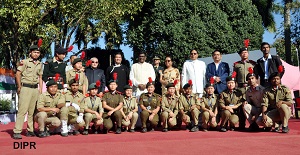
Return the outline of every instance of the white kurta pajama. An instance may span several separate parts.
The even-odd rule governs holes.
[[[184,86],[190,80],[192,80],[193,86],[193,93],[199,94],[199,97],[202,97],[204,89],[205,83],[206,65],[203,61],[197,60],[188,60],[184,63],[182,71],[182,86]]]
[[[138,88],[139,83],[140,84],[144,84],[145,86],[148,82],[148,78],[151,77],[153,82],[154,80],[155,82],[155,72],[152,65],[148,63],[144,62],[145,63],[136,63],[132,65],[129,77],[132,82],[134,87],[133,88],[133,95],[138,98],[139,98],[140,95],[145,92],[146,94],[147,90],[148,89],[143,90],[143,91]]]

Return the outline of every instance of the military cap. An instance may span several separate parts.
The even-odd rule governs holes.
[[[240,54],[244,51],[248,51],[248,48],[244,47],[243,47],[239,49],[238,54]]]
[[[234,71],[230,77],[229,75],[226,79],[226,82],[231,81],[235,81],[236,79],[236,72]]]
[[[279,67],[278,65],[278,72],[275,72],[270,75],[268,79],[270,82],[274,77],[279,76],[281,79],[284,73],[284,66],[280,65]]]
[[[206,88],[210,87],[210,86],[214,87],[214,78],[212,76],[209,81],[210,82],[206,84],[205,87]]]
[[[157,56],[156,56],[152,59],[155,60],[159,60],[161,59]]]
[[[148,79],[148,83],[146,84],[146,88],[147,88],[152,85],[155,85],[155,80],[154,82],[150,76]]]
[[[175,84],[173,83],[168,83],[166,86],[167,89],[171,87],[175,87]]]
[[[55,52],[55,53],[60,54],[68,53],[66,52],[68,51],[64,48],[60,47],[56,49]]]
[[[192,87],[193,83],[192,85],[192,80],[189,80],[188,83],[186,83],[183,87],[183,89],[186,89]]]
[[[36,50],[40,51],[38,50],[40,50],[38,46],[37,45],[34,45],[30,46],[29,50],[31,51]]]
[[[78,83],[80,82],[74,79],[71,79],[68,84],[71,85],[74,83]]]
[[[83,61],[79,58],[75,58],[72,63],[72,65],[74,65],[78,62],[82,62]]]
[[[125,85],[124,88],[124,90],[131,89],[133,89],[131,86],[127,85]]]
[[[96,83],[93,83],[88,86],[88,90],[95,89],[99,88],[96,86]]]
[[[46,87],[52,86],[53,85],[57,85],[57,82],[54,80],[52,79],[46,82]]]

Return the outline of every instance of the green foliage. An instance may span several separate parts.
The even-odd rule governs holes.
[[[140,20],[130,21],[127,33],[127,43],[133,47],[135,57],[137,57],[137,53],[141,51],[147,51],[149,60],[150,60],[156,55],[163,58],[167,55],[171,55],[180,68],[183,63],[188,57],[187,57],[190,50],[195,49],[200,53],[200,57],[205,57],[210,56],[212,51],[217,48],[228,53],[236,52],[239,48],[243,46],[243,40],[249,38],[251,42],[251,48],[253,49],[258,48],[262,40],[263,28],[261,24],[261,16],[257,13],[257,9],[248,1],[231,1],[211,0],[207,1],[189,0],[157,0],[153,2],[146,2],[142,10],[135,18]]]
[[[281,59],[286,60],[285,47],[284,41],[285,42],[284,38],[279,38],[277,39],[276,39],[272,46],[273,47],[275,47],[277,52],[277,55],[279,55]],[[292,49],[291,47],[291,57],[292,61],[291,65],[298,66],[298,59],[297,55],[296,48],[295,46],[291,45]]]
[[[2,100],[1,98],[0,103],[0,111],[9,111],[11,108],[11,101],[6,99]]]

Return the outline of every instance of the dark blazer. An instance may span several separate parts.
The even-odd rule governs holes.
[[[89,67],[85,69],[85,74],[87,77],[89,85],[93,83],[96,83],[96,81],[100,80],[101,84],[98,90],[98,93],[103,92],[104,92],[106,84],[106,82],[104,72],[102,69],[93,69],[90,67]]]
[[[214,76],[220,77],[221,78],[221,82],[216,83],[215,86],[216,93],[220,94],[222,92],[227,88],[226,81],[226,77],[228,77],[230,71],[228,63],[224,62],[220,62],[218,69],[217,71],[215,65],[213,61],[212,63],[208,64],[206,70],[206,77],[207,83],[209,83],[210,78]]]
[[[262,58],[261,58],[257,60],[257,63],[254,69],[255,72],[258,76],[259,74],[260,80],[260,84],[263,86],[267,86],[267,84],[264,78],[265,76],[265,67],[264,62]],[[282,63],[279,56],[271,55],[271,59],[268,59],[268,69],[269,77],[272,73],[277,72],[278,72],[278,66],[282,65]]]

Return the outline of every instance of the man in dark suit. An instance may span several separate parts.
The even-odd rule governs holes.
[[[270,86],[270,81],[268,81],[270,75],[275,72],[278,72],[278,67],[283,64],[282,63],[279,56],[271,55],[270,52],[270,47],[269,43],[265,42],[264,41],[261,45],[261,50],[263,53],[263,57],[257,60],[257,63],[254,70],[255,70],[256,74],[259,75],[260,79],[260,85],[264,86],[265,87]]]
[[[212,53],[212,58],[215,61],[207,65],[206,72],[206,77],[207,83],[211,83],[209,81],[211,77],[213,77],[215,82],[215,94],[219,94],[224,91],[227,87],[226,82],[226,77],[230,76],[229,75],[229,67],[228,63],[224,62],[221,62],[221,60],[222,56],[220,51],[218,50],[214,50]]]
[[[89,84],[94,83],[95,83],[99,80],[101,83],[100,87],[98,89],[98,93],[101,97],[102,96],[105,89],[105,86],[106,82],[104,72],[103,70],[98,68],[99,62],[97,58],[96,57],[92,57],[94,58],[91,58],[91,67],[86,68],[85,71],[85,75],[87,76],[88,82]]]

